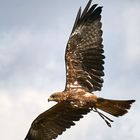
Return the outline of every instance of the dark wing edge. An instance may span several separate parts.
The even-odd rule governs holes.
[[[88,10],[91,4],[92,0],[89,0],[89,1],[86,6],[84,10],[83,11],[83,12],[81,16],[81,6],[79,9],[75,20],[73,28],[71,34],[72,34],[77,26],[78,23],[81,18],[84,17]]]
[[[92,0],[89,0],[89,1],[86,6],[82,13],[81,15],[81,13],[82,9],[81,11],[81,6],[79,9],[77,13],[77,15],[72,29],[71,34],[72,34],[78,25],[83,21],[84,21],[85,17],[87,18],[95,9],[97,6],[97,4],[92,5],[91,9],[90,7],[92,2]],[[101,9],[103,7],[97,7]],[[101,14],[101,11],[100,12]]]
[[[91,92],[96,91],[100,91],[103,85],[103,80],[102,76],[104,76],[104,65],[103,67],[105,55],[104,57],[103,53],[104,53],[102,41],[102,31],[101,29],[102,23],[100,22],[101,18],[102,7],[101,6],[97,7],[97,3],[91,6],[90,7],[92,0],[89,0],[89,1],[82,13],[81,12],[81,6],[77,14],[77,16],[67,45],[65,54],[66,74],[66,81],[65,90],[69,90],[71,84],[75,89],[76,86],[79,87],[79,85],[85,89]],[[89,32],[90,28],[91,25],[92,31],[93,32]],[[78,83],[78,85],[74,85],[74,83]],[[76,72],[75,76],[72,74]],[[77,55],[76,57],[73,55]],[[72,57],[72,61],[70,60]],[[95,27],[92,26],[96,25],[95,26]],[[70,66],[72,67],[67,67]]]
[[[51,140],[57,138],[58,135],[60,135],[67,129],[74,125],[75,125],[74,121],[79,121],[82,117],[83,119],[83,115],[88,114],[86,113],[90,112],[90,109],[74,108],[68,103],[66,102],[60,102],[62,103],[58,103],[48,110],[39,115],[33,122],[30,129],[29,130],[25,139],[23,140]]]

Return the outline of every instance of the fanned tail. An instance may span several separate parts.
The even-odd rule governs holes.
[[[97,99],[96,108],[101,109],[101,110],[110,114],[117,117],[121,116],[127,113],[130,108],[132,103],[136,101],[134,100],[113,100],[101,98],[99,98]]]
[[[131,106],[131,104],[135,102],[135,100],[115,100],[100,98],[98,98],[97,101],[96,106],[94,111],[98,113],[105,121],[110,128],[111,126],[112,125],[108,122],[113,122],[113,121],[103,114],[96,109],[99,109],[116,117],[122,116],[127,113]]]

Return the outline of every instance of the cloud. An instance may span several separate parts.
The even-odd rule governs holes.
[[[139,62],[140,56],[139,58],[140,54],[140,46],[139,48],[140,42],[139,38],[140,34],[140,26],[139,28],[140,21],[140,17],[139,19],[137,15],[139,15],[140,13],[140,9],[139,11],[140,2],[139,4],[135,3],[133,7],[131,4],[125,9],[123,17],[124,17],[125,32],[126,42],[126,47],[127,61],[129,61],[129,63],[133,64],[137,64],[138,60]]]
[[[62,51],[63,47],[56,47],[54,44],[53,38],[56,38],[56,36],[51,37],[52,35],[48,32],[46,30],[46,33],[30,31],[30,30],[25,31],[19,30],[21,31],[10,32],[6,34],[3,35],[0,40],[1,40],[0,57],[0,74],[1,78],[0,81],[0,85],[3,89],[3,87],[8,88],[14,88],[27,87],[27,86],[32,87],[36,87],[40,85],[43,89],[43,86],[46,87],[45,83],[50,82],[50,78],[52,82],[55,78],[62,77],[63,79],[63,75],[58,75],[55,71],[55,67],[61,66],[65,62],[60,60],[64,57],[60,58],[57,54],[58,52]],[[61,40],[56,41],[56,42],[58,46],[63,41]],[[52,50],[48,47],[51,46]],[[54,62],[57,60],[57,63]],[[59,70],[58,68],[58,72],[59,74]]]
[[[41,107],[43,111],[43,106],[44,104],[44,108],[46,108],[45,106],[45,102],[43,103],[43,99],[47,98],[46,97],[46,95],[42,93],[43,94],[38,95],[36,92],[28,90],[18,93],[19,95],[14,96],[10,93],[7,93],[7,91],[1,90],[0,93],[0,104],[2,109],[1,110],[0,114],[1,118],[0,121],[1,125],[0,129],[1,133],[1,137],[5,139],[9,139],[11,138],[16,140],[24,138],[26,133],[25,131],[27,131],[26,128],[30,126],[28,122],[29,119],[30,121],[31,122],[34,118],[34,116],[37,116],[41,109]],[[7,133],[8,131],[8,135]],[[47,102],[47,99],[46,100]]]

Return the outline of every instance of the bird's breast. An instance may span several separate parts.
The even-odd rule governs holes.
[[[87,92],[83,93],[79,92],[75,94],[74,94],[70,97],[68,99],[71,105],[75,107],[81,107],[79,108],[83,107],[81,108],[85,107],[83,108],[88,108],[94,105],[97,101],[97,96],[91,93]]]

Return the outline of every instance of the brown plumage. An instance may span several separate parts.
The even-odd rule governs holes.
[[[48,110],[39,115],[33,122],[29,131],[25,139],[26,140],[51,140],[56,138],[57,136],[62,134],[62,132],[74,125],[76,124],[72,121],[79,121],[83,116],[89,112],[90,112],[90,109],[77,108],[73,108],[68,102],[62,102],[58,104],[57,104]]]
[[[112,100],[108,99],[98,98],[96,105],[96,109],[97,108],[104,111],[105,112],[106,112],[114,116],[118,117],[123,115],[127,113],[128,111],[129,108],[130,110],[131,104],[135,101],[133,100]]]
[[[66,81],[65,90],[62,92],[58,92],[51,95],[48,100],[51,101],[56,101],[57,103],[56,105],[39,115],[33,122],[26,136],[25,140],[49,140],[56,139],[58,135],[60,135],[67,129],[74,125],[75,125],[74,121],[78,121],[85,115],[91,111],[97,112],[104,120],[110,128],[112,120],[106,116],[97,109],[99,109],[116,117],[122,116],[127,113],[131,106],[131,104],[136,100],[114,100],[101,98],[96,96],[93,92],[101,90],[103,82],[104,70],[104,52],[102,43],[101,16],[102,7],[97,7],[97,4],[91,6],[92,0],[89,0],[89,2],[81,14],[81,7],[79,10],[71,33],[67,44],[65,56],[66,68]]]

